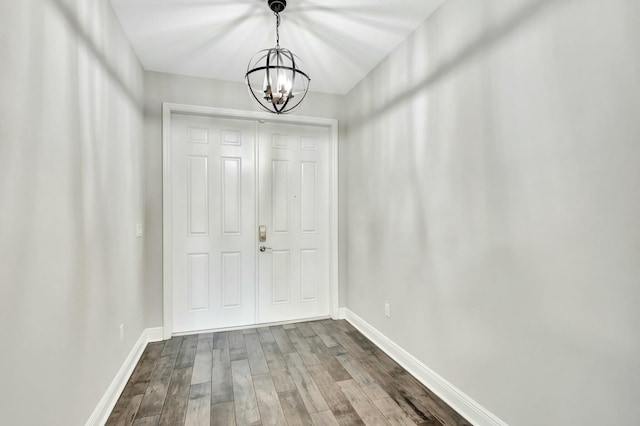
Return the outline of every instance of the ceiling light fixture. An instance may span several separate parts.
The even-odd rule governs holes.
[[[301,63],[300,58],[287,49],[280,47],[279,39],[280,13],[286,8],[286,0],[268,0],[268,4],[276,18],[276,47],[259,51],[249,63],[245,77],[246,82],[252,95],[265,110],[278,114],[287,113],[295,108],[302,102],[308,91],[310,79],[307,73],[301,70]]]

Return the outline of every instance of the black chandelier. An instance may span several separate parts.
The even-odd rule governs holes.
[[[286,8],[286,0],[268,0],[268,4],[276,18],[276,47],[259,51],[250,61],[246,72],[245,79],[251,94],[265,110],[278,114],[286,113],[294,109],[302,102],[308,91],[310,79],[307,73],[301,70],[301,63],[300,58],[293,54],[290,50],[280,47],[279,39],[280,13]]]

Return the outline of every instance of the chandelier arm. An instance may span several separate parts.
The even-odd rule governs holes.
[[[295,54],[294,56],[292,52],[290,58],[291,59],[292,67],[294,71],[290,74],[292,74],[291,89],[291,95],[294,95],[293,90],[295,87],[295,81],[297,72],[296,71]],[[287,103],[290,98],[290,96],[287,100]]]
[[[286,110],[286,107],[289,102],[291,98],[290,96],[287,96],[287,98],[283,105],[282,106],[280,110],[280,113],[288,112]]]
[[[272,112],[271,109],[267,108],[260,100],[258,97],[251,88],[250,82],[249,79],[249,73],[247,73],[245,79],[246,77],[247,86],[248,84],[250,90],[249,91],[253,97],[257,102],[264,110],[268,112]]]
[[[270,70],[271,68],[270,61],[271,51],[269,51],[266,56],[266,66],[265,73],[267,85],[268,86],[264,89],[269,91],[272,97],[273,89],[271,86]],[[267,95],[266,91],[265,93],[265,97]]]

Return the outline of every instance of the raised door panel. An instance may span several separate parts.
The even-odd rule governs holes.
[[[272,185],[271,189],[272,205],[272,225],[274,233],[289,233],[290,198],[289,183],[289,161],[277,160],[272,162],[272,174],[271,179]]]
[[[271,281],[272,303],[275,304],[290,303],[290,287],[291,265],[290,252],[287,250],[274,250],[272,254],[272,274]]]
[[[307,162],[303,161],[301,164],[301,173],[300,171],[301,181],[300,185],[301,189],[300,201],[301,203],[300,213],[301,221],[300,219],[301,231],[303,233],[312,233],[317,232],[317,225],[316,221],[317,211],[317,162]]]
[[[318,267],[317,262],[318,258],[316,249],[302,249],[300,257],[301,266],[300,269],[301,273],[300,284],[300,301],[314,301],[318,299],[317,276],[317,269]]]
[[[221,295],[222,307],[225,309],[241,307],[242,301],[242,253],[238,252],[231,252],[227,253],[222,253],[221,284]]]
[[[187,205],[188,213],[187,217],[188,223],[188,232],[190,236],[204,236],[208,235],[209,223],[209,203],[208,180],[208,157],[204,156],[193,156],[191,155],[187,157],[187,170],[188,175],[187,184],[187,190],[188,198]]]
[[[189,307],[189,312],[205,311],[209,309],[209,254],[188,254],[187,284]]]
[[[242,166],[242,158],[222,158],[222,171],[221,175],[222,187],[221,194],[222,204],[222,235],[240,235],[242,224],[242,182],[241,178]]]

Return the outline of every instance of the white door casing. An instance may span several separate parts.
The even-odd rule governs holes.
[[[327,315],[338,318],[337,239],[337,120],[292,116],[275,116],[271,114],[165,103],[163,107],[163,275],[164,337],[169,338],[172,334],[204,329],[221,329],[255,323]],[[264,132],[292,135],[299,147],[297,153],[285,155],[270,153],[268,161],[289,161],[298,172],[289,176],[289,188],[294,188],[297,182],[309,188],[319,185],[313,197],[317,208],[325,208],[326,232],[318,238],[311,232],[314,217],[304,214],[304,201],[293,197],[290,219],[299,222],[298,228],[307,230],[299,245],[291,245],[291,238],[270,239],[259,244],[255,211],[258,197],[254,195],[257,182],[255,155],[257,150],[256,137],[259,133],[269,141],[265,143],[273,147],[273,138]],[[270,310],[266,301],[274,301],[271,293],[252,303],[251,298],[258,294],[256,271],[258,258],[265,265],[272,264],[272,252],[259,253],[258,246],[263,245],[271,247],[271,243],[290,253],[289,263],[293,268],[289,279],[291,300],[301,297],[306,308],[303,315],[290,306],[283,310],[283,303],[278,303]],[[294,135],[299,126],[280,126],[284,123],[315,126],[316,134]],[[181,127],[191,141],[186,143],[186,148],[175,148],[180,133],[174,135],[174,127]],[[178,196],[184,206],[193,206],[192,210],[178,206],[176,184],[189,185],[188,179],[192,180],[191,189]],[[218,247],[204,248],[201,241],[207,231],[212,239],[216,231],[222,237],[215,240]],[[197,198],[206,191],[209,197],[208,225],[203,222],[203,202]],[[174,315],[175,301],[182,305],[187,320],[175,320]],[[202,189],[205,157],[213,157],[214,161],[206,158],[209,188]],[[181,122],[181,113],[201,121],[189,126]],[[312,145],[325,137],[322,149],[313,152]],[[204,129],[208,129],[209,148],[203,148]],[[236,291],[222,295],[223,288],[235,288],[229,283],[238,283]],[[225,119],[217,129],[207,118]],[[272,171],[260,181],[271,187]],[[318,265],[326,267],[324,272],[311,279]],[[212,282],[207,295],[203,284],[207,276]],[[177,279],[190,284],[180,291],[176,285]],[[318,229],[323,229],[322,218],[315,217]],[[324,189],[317,179],[325,173]],[[184,177],[174,182],[178,168]],[[310,211],[311,198],[307,197],[306,211]],[[181,255],[176,253],[176,241],[183,251]],[[239,208],[243,213],[231,220]],[[291,191],[291,197],[302,193]],[[186,221],[187,225],[179,225],[178,221]],[[218,147],[210,145],[215,139]],[[296,260],[295,253],[303,253]],[[225,197],[222,187],[229,193]],[[177,256],[182,263],[174,262]]]
[[[260,225],[266,226],[267,238],[263,245],[266,249],[258,254],[259,308],[259,322],[264,323],[325,316],[329,315],[329,214],[329,158],[328,129],[323,127],[276,123],[266,123],[259,126],[259,184],[258,221]]]

